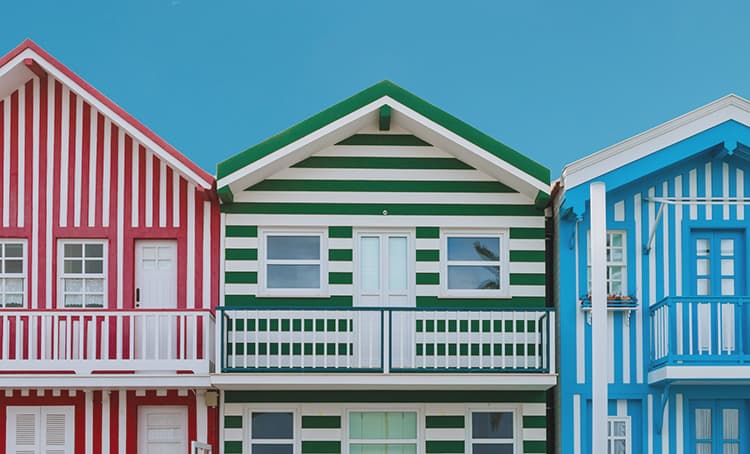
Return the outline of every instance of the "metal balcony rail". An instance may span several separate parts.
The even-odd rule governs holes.
[[[546,308],[524,309],[475,309],[363,308],[320,309],[240,308],[218,308],[221,326],[219,340],[222,372],[293,372],[297,371],[398,373],[403,372],[526,372],[547,373],[554,370],[554,312]]]

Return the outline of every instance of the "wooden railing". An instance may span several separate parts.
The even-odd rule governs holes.
[[[209,373],[212,358],[215,324],[213,314],[207,310],[162,310],[158,309],[120,310],[93,310],[32,310],[0,311],[0,370],[4,372],[61,372],[83,374],[112,371],[191,371],[195,373]]]
[[[222,372],[279,372],[312,371],[397,373],[402,372],[526,372],[546,373],[554,370],[554,313],[547,309],[498,310],[369,308],[316,309],[242,308],[219,308],[220,316],[219,346]]]

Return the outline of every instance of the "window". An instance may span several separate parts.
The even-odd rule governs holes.
[[[631,450],[630,436],[631,432],[630,423],[630,417],[608,417],[608,454],[629,454]]]
[[[502,411],[481,412],[477,411],[471,413],[471,444],[472,454],[514,454],[514,448],[515,444],[514,437],[516,426],[514,419],[514,412],[508,410]]]
[[[327,290],[327,275],[326,262],[323,258],[325,249],[324,236],[323,232],[282,232],[266,231],[261,233],[261,242],[260,293],[272,296],[288,295],[295,296],[323,296]]]
[[[74,406],[7,406],[6,435],[6,446],[8,454],[69,453],[74,451]]]
[[[618,297],[627,296],[627,271],[626,248],[626,235],[624,231],[607,231],[606,238],[606,265],[607,295],[610,297]],[[589,231],[587,257],[587,274],[589,294],[590,296],[591,282],[591,246],[590,233]]]
[[[250,451],[254,454],[292,454],[294,449],[294,414],[291,412],[252,412],[250,415]]]
[[[412,235],[407,232],[371,232],[356,232],[356,239],[353,257],[355,264],[355,272],[354,281],[356,293],[354,302],[356,306],[374,306],[378,307],[405,306],[414,306],[415,302],[413,295],[414,283],[414,264],[413,242]]]
[[[60,294],[63,307],[104,307],[106,300],[106,242],[102,240],[62,240],[59,244],[59,252],[60,257],[59,270],[61,270]]]
[[[443,293],[450,296],[491,297],[503,297],[509,295],[507,234],[503,232],[491,233],[474,232],[446,233],[442,240],[442,275],[441,279]]]
[[[349,417],[349,454],[358,454],[382,453],[387,454],[417,454],[417,412],[350,412]]]
[[[0,307],[12,308],[25,306],[25,268],[25,242],[22,240],[0,240]]]

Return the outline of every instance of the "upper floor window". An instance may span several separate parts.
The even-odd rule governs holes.
[[[25,241],[21,240],[0,240],[0,307],[12,308],[25,306],[25,268],[25,260],[26,254]]]
[[[608,454],[630,454],[631,450],[631,436],[630,417],[614,417],[610,416],[608,419]]]
[[[417,413],[405,411],[369,411],[365,412],[350,412],[349,417],[349,453],[354,454],[385,453],[399,453],[410,454],[418,452],[418,444]]]
[[[491,412],[480,411],[472,412],[471,417],[471,441],[472,453],[479,454],[502,453],[510,454],[514,453],[516,426],[515,428],[514,412],[510,410],[504,411],[489,411]]]
[[[606,288],[608,297],[618,297],[627,295],[627,270],[626,247],[626,233],[623,231],[607,231],[606,238]],[[591,243],[589,234],[588,242],[587,257],[588,292],[590,295],[591,283]]]
[[[326,262],[323,258],[325,255],[324,232],[296,231],[261,231],[259,293],[271,296],[289,295],[294,296],[322,296],[327,290],[327,271]]]
[[[504,297],[509,295],[508,244],[506,232],[464,231],[466,232],[444,232],[442,236],[442,271],[441,275],[442,291],[446,296],[471,297]]]
[[[106,240],[61,240],[58,246],[60,278],[60,295],[63,306],[72,308],[81,307],[104,307],[106,299]]]

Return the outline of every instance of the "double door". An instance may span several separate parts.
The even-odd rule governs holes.
[[[698,454],[737,454],[746,453],[749,447],[748,440],[747,401],[741,400],[697,400],[690,403],[688,419],[691,425],[690,440],[688,452]]]

